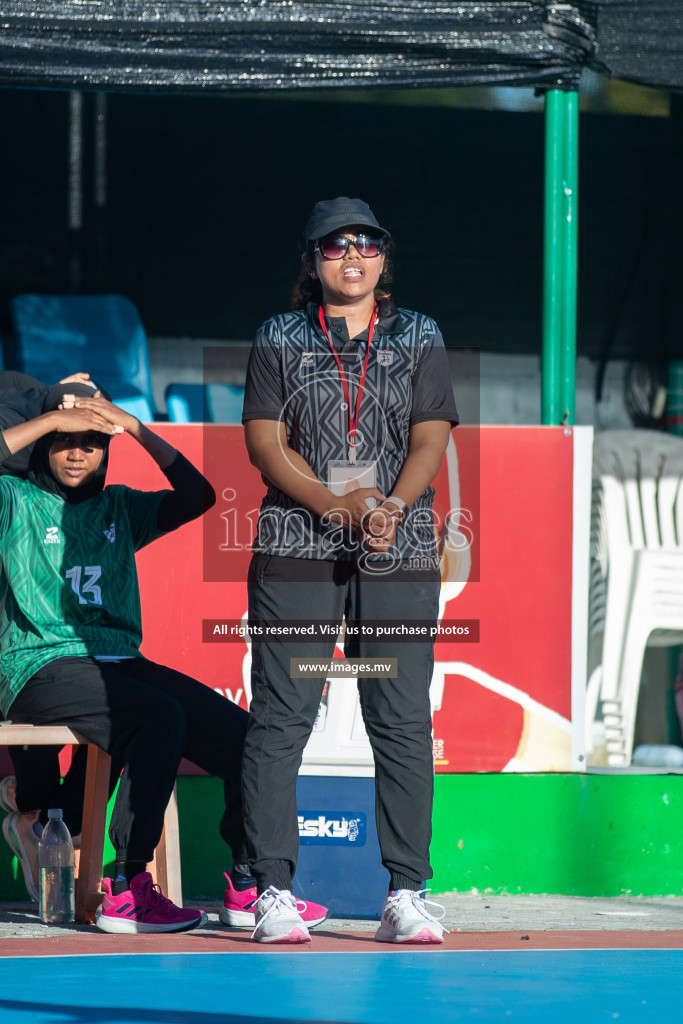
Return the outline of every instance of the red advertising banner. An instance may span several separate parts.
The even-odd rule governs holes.
[[[435,523],[441,550],[442,594],[432,691],[436,772],[570,770],[575,764],[581,729],[572,718],[572,580],[575,429],[540,427],[458,427],[454,433],[436,482]],[[244,629],[247,608],[246,575],[258,509],[265,489],[259,474],[249,463],[240,426],[163,424],[154,428],[204,470],[216,489],[219,501],[206,516],[138,553],[143,609],[144,655],[192,675],[247,708],[249,699],[250,643]],[[329,679],[303,769],[314,774],[371,774],[372,759],[360,718],[353,679]],[[136,443],[126,437],[112,444],[108,482],[149,489],[165,486],[165,478]]]

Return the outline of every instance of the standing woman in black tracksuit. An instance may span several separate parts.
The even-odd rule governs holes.
[[[437,621],[440,575],[433,528],[431,483],[438,471],[452,426],[458,423],[445,348],[436,323],[421,314],[396,308],[390,294],[391,239],[364,201],[343,197],[317,203],[307,224],[301,274],[294,289],[294,312],[270,318],[260,329],[250,356],[243,418],[249,455],[268,487],[261,509],[249,575],[250,623],[289,620],[366,623],[418,620],[428,628],[417,642],[381,641],[355,633],[346,637],[345,656],[372,660],[397,658],[397,676],[359,678],[361,709],[375,760],[377,829],[383,863],[389,871],[389,890],[376,937],[379,941],[442,943],[443,927],[427,912],[422,883],[432,875],[429,859],[433,789],[433,769],[429,691],[434,658],[429,626]],[[290,678],[290,658],[331,658],[336,638],[285,643],[272,634],[252,639],[252,698],[243,765],[245,823],[260,897],[256,906],[254,940],[264,942],[302,942],[310,939],[301,908],[290,892],[298,854],[296,778],[320,701],[325,678]]]

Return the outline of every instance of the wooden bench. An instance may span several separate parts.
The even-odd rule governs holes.
[[[96,911],[102,899],[102,871],[110,770],[110,757],[106,752],[66,726],[57,725],[47,726],[22,725],[4,722],[0,724],[0,746],[88,744],[88,748],[81,842],[75,886],[75,920],[82,923],[94,921]],[[182,907],[178,819],[175,786],[165,814],[163,833],[149,870],[165,895],[177,905]]]

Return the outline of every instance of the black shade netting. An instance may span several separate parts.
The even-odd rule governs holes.
[[[584,65],[606,75],[664,87],[683,88],[683,2],[677,0],[578,0],[573,5],[536,2],[440,3],[406,0],[402,2],[262,0],[168,0],[0,0],[0,84],[60,88],[101,88],[110,90],[171,89],[183,91],[331,87],[441,86],[499,84],[575,87]]]
[[[299,2],[292,0],[226,0],[220,2],[125,0],[0,0],[0,84],[60,88],[92,88],[112,90],[169,89],[188,91],[329,87],[444,86],[496,83],[575,87],[583,66],[593,59],[596,45],[594,4],[551,5],[540,2],[451,3],[447,2],[346,0],[339,2]]]
[[[585,15],[595,27],[598,41],[591,64],[597,70],[610,77],[622,79],[645,85],[676,89],[683,89],[683,0],[599,0],[593,4],[579,3]]]

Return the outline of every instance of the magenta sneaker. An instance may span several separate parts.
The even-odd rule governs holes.
[[[179,908],[163,895],[158,885],[154,884],[151,874],[145,872],[137,875],[131,880],[130,889],[117,896],[112,895],[110,878],[103,879],[105,894],[96,915],[96,924],[103,931],[116,934],[175,932],[191,930],[206,923],[207,915],[199,910]]]
[[[234,888],[229,873],[224,873],[227,883],[224,893],[224,904],[219,913],[219,918],[222,924],[235,928],[255,929],[255,908],[258,897],[256,886],[240,892]],[[328,908],[310,901],[297,901],[300,916],[308,928],[312,928],[324,921],[328,914]]]

